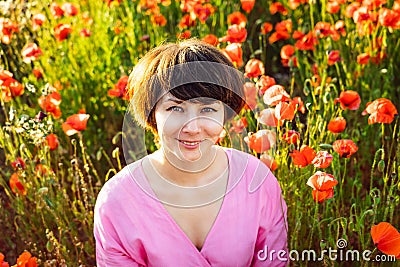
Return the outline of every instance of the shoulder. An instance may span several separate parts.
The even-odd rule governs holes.
[[[137,187],[134,181],[133,176],[135,171],[139,166],[140,161],[137,161],[126,166],[104,184],[97,197],[96,204],[96,210],[102,207],[107,206],[117,206],[121,203],[129,199],[134,195],[134,191]]]
[[[281,192],[279,184],[276,178],[270,169],[261,161],[256,157],[246,152],[241,151],[231,148],[223,148],[227,153],[229,158],[230,168],[234,174],[240,174],[240,179],[244,179],[248,189],[249,193],[259,192],[259,193],[263,192],[269,195],[277,191]]]

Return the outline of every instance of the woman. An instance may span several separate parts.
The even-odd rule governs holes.
[[[157,138],[160,148],[155,152],[127,166],[105,184],[98,197],[95,210],[94,233],[96,240],[97,266],[283,266],[287,264],[285,257],[287,249],[286,209],[277,180],[267,167],[256,158],[246,153],[230,148],[223,148],[216,145],[225,123],[241,110],[244,105],[243,81],[231,62],[217,48],[196,40],[190,40],[175,44],[164,44],[152,50],[141,59],[130,75],[128,88],[132,95],[132,108],[138,124],[153,132]],[[270,251],[275,251],[275,255],[269,256]]]

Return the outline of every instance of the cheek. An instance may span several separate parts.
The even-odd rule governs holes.
[[[176,134],[180,130],[182,125],[179,119],[170,115],[166,114],[156,114],[156,119],[158,131],[159,135],[169,135]]]
[[[223,124],[223,120],[219,120],[217,121],[208,121],[208,122],[205,127],[205,128],[210,136],[219,136],[223,130],[224,128]]]

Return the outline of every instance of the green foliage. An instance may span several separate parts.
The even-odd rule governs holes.
[[[23,95],[7,100],[3,97],[4,85],[0,84],[2,96],[0,110],[0,208],[2,212],[0,219],[0,250],[10,262],[26,249],[35,255],[43,266],[75,265],[95,266],[95,251],[93,233],[93,210],[96,197],[102,185],[126,164],[122,154],[121,133],[123,118],[129,101],[107,95],[121,77],[128,75],[137,62],[147,51],[163,42],[176,41],[177,35],[185,30],[177,26],[184,14],[179,1],[160,1],[154,9],[145,5],[147,1],[112,1],[109,5],[104,1],[71,1],[79,10],[77,15],[57,18],[52,15],[49,1],[5,1],[0,16],[18,24],[18,31],[12,33],[10,43],[2,42],[0,46],[1,70],[7,70],[26,88]],[[288,13],[284,15],[270,13],[271,1],[258,1],[247,17],[247,39],[242,44],[244,63],[253,58],[261,59],[268,75],[274,77],[277,83],[283,85],[292,98],[300,95],[305,107],[305,113],[296,112],[295,118],[275,128],[277,139],[275,147],[265,153],[273,156],[279,167],[274,173],[281,185],[288,207],[289,249],[321,251],[325,247],[335,248],[339,237],[348,240],[348,249],[373,250],[375,255],[380,253],[374,247],[370,234],[371,226],[385,220],[398,228],[400,224],[399,207],[400,137],[398,116],[389,124],[368,124],[367,117],[361,114],[368,103],[378,98],[390,98],[399,111],[400,87],[399,73],[400,46],[399,29],[366,22],[362,25],[354,22],[353,18],[346,15],[346,4],[341,5],[337,13],[328,13],[328,1],[308,1],[291,10],[292,1],[281,0]],[[318,151],[325,150],[333,155],[332,165],[322,171],[332,174],[338,181],[333,198],[317,204],[313,199],[306,180],[318,170],[312,164],[302,168],[295,167],[290,154],[295,150],[300,150],[301,145],[307,145]],[[216,11],[202,24],[197,17],[195,26],[189,27],[192,37],[202,38],[211,33],[219,37],[225,36],[228,28],[227,16],[235,11],[244,12],[239,1],[210,1]],[[243,110],[235,120],[246,118],[248,124],[244,132],[231,131],[220,143],[252,153],[244,140],[247,133],[269,128],[258,121],[260,112],[267,107],[259,93],[255,110]],[[310,50],[296,49],[287,66],[282,62],[280,52],[284,45],[294,45],[300,41],[293,38],[293,32],[297,30],[305,34],[314,30],[320,22],[328,23],[340,36],[320,30],[316,36],[316,42]],[[60,110],[63,114],[58,118],[47,111],[47,118],[36,118],[41,110],[39,99],[49,94],[54,86],[61,96]],[[83,109],[90,117],[86,129],[70,137],[63,132],[62,125],[70,115],[76,114]],[[275,24],[291,19],[288,39],[269,42],[276,30],[262,35],[259,30],[264,22]],[[343,110],[335,100],[346,90],[356,91],[362,99],[358,110]],[[341,139],[352,139],[360,149],[349,158],[340,157],[332,148],[333,141]],[[24,62],[21,52],[27,43],[37,43],[43,54],[29,63]],[[340,133],[332,133],[326,128],[329,122],[340,115],[347,120],[346,129]],[[71,25],[72,31],[66,40],[58,41],[54,35],[56,26],[61,23]],[[299,143],[289,144],[281,137],[290,130],[296,130],[300,135]],[[59,140],[59,147],[52,151],[44,138],[50,133],[55,133]],[[47,18],[37,30],[33,28],[32,17],[40,12]],[[158,149],[150,132],[145,134],[148,153]],[[9,187],[12,174],[16,174],[25,191]],[[155,25],[153,15],[158,12],[166,18],[165,26]],[[341,60],[328,64],[329,52],[339,50]],[[367,52],[371,60],[364,65],[359,62],[358,57]],[[41,70],[44,78],[38,79],[32,74],[33,69]],[[321,265],[328,266],[341,265],[325,258]],[[343,21],[343,32],[333,27],[339,20]],[[82,29],[89,29],[91,34],[88,38],[80,35]],[[26,166],[11,166],[20,157]],[[307,262],[294,262],[294,266],[313,265]],[[359,266],[373,266],[372,262],[358,262]],[[394,1],[387,1],[386,8],[392,8]],[[225,41],[217,46],[222,49],[228,45]],[[249,78],[249,82],[257,83],[257,78]],[[227,131],[234,125],[229,121]]]

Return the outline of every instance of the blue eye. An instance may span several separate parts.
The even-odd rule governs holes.
[[[213,108],[207,107],[206,107],[202,109],[202,112],[216,112],[217,110]]]
[[[183,108],[178,106],[172,106],[168,108],[167,111],[169,111],[182,112],[183,110]]]

